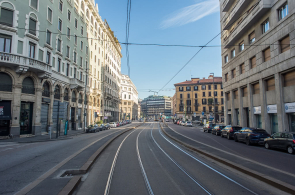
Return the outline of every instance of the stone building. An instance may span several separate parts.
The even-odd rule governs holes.
[[[257,127],[266,129],[270,133],[289,131],[295,131],[295,57],[294,39],[295,35],[294,24],[295,1],[291,0],[253,0],[249,1],[239,0],[220,0],[221,24],[222,35],[221,39],[222,45],[222,63],[223,81],[225,96],[225,112],[226,124],[240,125],[244,127]]]
[[[172,97],[151,95],[151,96],[148,97],[143,99],[141,102],[141,109],[144,117],[149,117],[147,118],[154,117],[158,119],[159,119],[161,115],[165,115],[166,116],[171,117],[172,113],[172,104],[171,106],[172,100],[171,98]]]
[[[202,78],[204,79],[194,78],[190,80],[175,84],[174,85],[176,89],[176,102],[175,113],[177,119],[186,119],[195,121],[196,120],[198,121],[204,119],[209,119],[210,116],[213,116],[217,122],[223,122],[224,118],[224,101],[223,94],[222,77],[213,77],[211,74],[208,79]],[[213,115],[215,110],[215,116]]]

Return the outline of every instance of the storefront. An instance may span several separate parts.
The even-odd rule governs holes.
[[[267,112],[270,116],[270,120],[271,134],[278,132],[279,132],[278,128],[278,124],[277,109],[277,105],[268,105],[267,108]]]
[[[0,101],[0,136],[8,136],[10,133],[10,129],[11,111],[11,101]]]
[[[256,123],[256,127],[258,128],[262,128],[262,124],[261,111],[261,106],[257,106],[259,107],[253,107],[255,117]]]
[[[27,134],[32,134],[32,128],[33,104],[32,102],[21,102],[20,119],[20,135]]]
[[[290,132],[295,132],[295,102],[291,103],[286,103],[285,106],[285,111],[288,116],[288,119]]]

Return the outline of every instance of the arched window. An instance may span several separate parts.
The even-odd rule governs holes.
[[[37,24],[37,16],[34,14],[30,14],[29,23],[29,33],[32,34],[36,36]]]
[[[12,92],[12,81],[11,77],[7,74],[2,72],[0,72],[0,76],[1,80],[0,85],[0,91],[5,91]]]
[[[45,81],[42,88],[42,96],[49,97],[50,97],[50,86],[48,82],[46,81]]]
[[[78,101],[81,105],[82,101],[82,95],[83,94],[79,93],[79,99]]]
[[[56,85],[54,91],[54,98],[56,99],[60,99],[60,86],[58,85]]]
[[[86,15],[88,19],[89,17],[89,10],[87,8]]]
[[[64,92],[64,99],[65,101],[69,101],[69,90],[66,88]]]
[[[76,92],[74,90],[72,93],[72,102],[76,102]]]
[[[0,24],[6,25],[12,27],[13,25],[13,21],[14,9],[13,5],[9,4],[11,3],[5,2],[1,4],[1,11]]]
[[[27,77],[23,80],[22,87],[22,93],[33,94],[35,94],[34,81],[31,79],[33,78]]]

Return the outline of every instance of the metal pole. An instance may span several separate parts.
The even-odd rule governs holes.
[[[59,103],[60,103],[58,100],[58,108],[57,119],[57,123],[56,134],[56,138],[58,138],[58,131],[59,127],[58,129],[59,125]]]
[[[213,109],[214,111],[214,122],[216,125],[215,111],[215,96],[214,92],[215,88],[214,81],[214,72],[213,75],[213,99],[214,105],[213,103],[214,107]]]
[[[86,98],[87,100],[86,92],[88,77],[87,78],[88,72],[88,68],[86,67],[85,83],[84,98],[84,131],[86,131],[86,121],[87,117],[85,116],[87,116],[86,107]]]

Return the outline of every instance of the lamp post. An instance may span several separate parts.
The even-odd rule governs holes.
[[[215,116],[215,96],[214,92],[215,88],[214,81],[214,73],[210,73],[212,76],[213,74],[213,108],[214,120],[215,124],[216,123]]]

